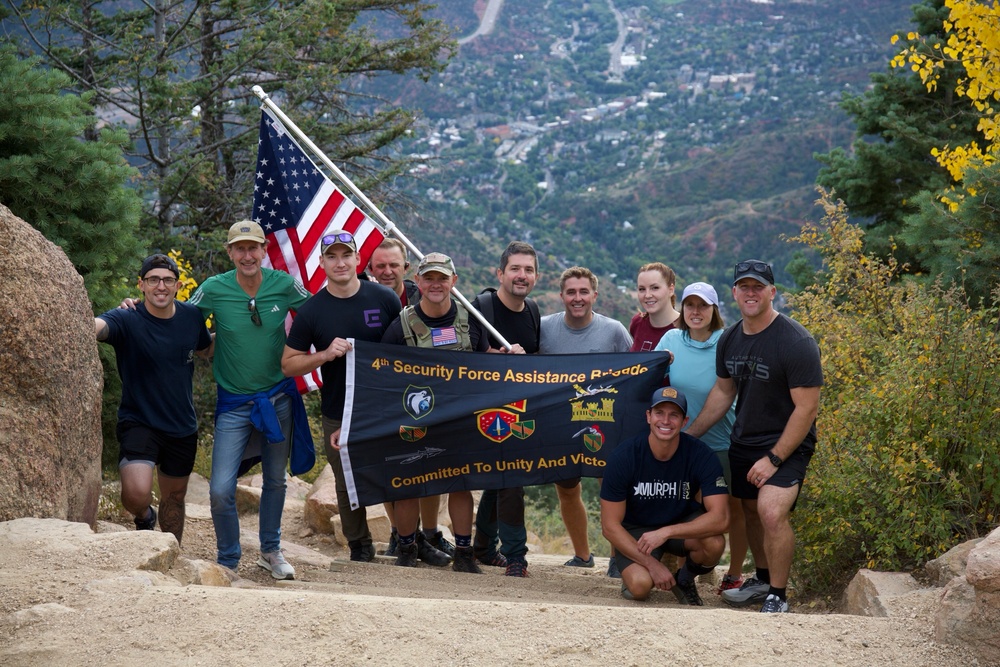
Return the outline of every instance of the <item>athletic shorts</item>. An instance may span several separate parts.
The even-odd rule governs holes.
[[[729,449],[729,455],[732,478],[730,492],[733,497],[744,499],[754,499],[758,497],[759,489],[747,480],[747,474],[756,462],[767,455],[768,450],[756,448],[745,448],[734,445]],[[801,446],[786,459],[772,477],[767,480],[764,484],[785,488],[800,486],[803,482],[808,464],[812,456],[812,452]]]
[[[685,540],[680,538],[670,538],[658,547],[652,550],[650,554],[655,560],[660,560],[665,552],[678,557],[686,557],[688,553],[684,546]],[[628,533],[637,540],[644,534],[658,529],[663,526],[645,526],[623,525]],[[630,565],[635,562],[616,550],[614,557],[620,573]],[[705,510],[697,510],[676,523],[687,523],[704,514]]]
[[[582,477],[577,477],[572,479],[562,480],[554,483],[558,486],[565,489],[571,489],[577,487],[581,483]]]
[[[152,465],[159,465],[160,473],[172,477],[186,477],[192,472],[196,456],[197,446],[197,432],[181,437],[172,436],[139,423],[127,421],[120,421],[117,426],[117,437],[120,447],[120,467],[129,463],[143,462]]]

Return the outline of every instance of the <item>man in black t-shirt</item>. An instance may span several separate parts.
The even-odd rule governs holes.
[[[773,303],[776,293],[771,265],[757,259],[736,263],[732,293],[744,319],[727,329],[717,344],[716,381],[699,416],[687,431],[698,437],[719,420],[736,398],[736,419],[731,435],[730,461],[733,496],[742,499],[750,546],[757,567],[756,576],[746,580],[740,589],[723,591],[723,601],[737,607],[762,602],[762,613],[787,612],[786,588],[794,552],[794,533],[789,520],[817,440],[815,423],[823,380],[819,349],[809,332],[798,323],[774,310]]]
[[[537,254],[529,243],[512,241],[502,253],[496,274],[499,285],[496,291],[485,291],[472,303],[509,343],[519,343],[527,354],[538,353],[540,332],[540,319],[537,305],[528,297],[537,280]],[[524,487],[515,487],[507,489],[483,491],[477,511],[474,550],[477,560],[486,565],[504,567],[506,576],[528,577],[527,562],[527,535],[524,520]],[[490,336],[490,348],[499,351],[501,344]]]
[[[351,348],[348,338],[372,342],[379,342],[390,322],[397,318],[401,308],[399,299],[391,289],[371,281],[358,279],[357,269],[360,260],[354,236],[343,230],[335,230],[324,236],[321,242],[320,264],[327,276],[327,285],[302,305],[298,311],[288,335],[281,361],[282,372],[289,377],[304,375],[322,366],[321,408],[325,451],[334,474],[340,515],[344,534],[349,544],[351,561],[372,561],[375,555],[365,508],[351,509],[340,453],[339,439],[346,392],[346,354]],[[308,352],[313,345],[316,353]]]

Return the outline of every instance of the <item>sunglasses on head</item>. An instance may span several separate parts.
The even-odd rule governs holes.
[[[745,261],[735,264],[735,277],[745,273],[756,273],[764,277],[773,283],[773,274],[770,265],[766,263],[758,261]]]
[[[354,239],[353,235],[347,232],[343,232],[339,233],[326,235],[322,239],[322,245],[327,246],[337,243],[352,244],[354,243]]]

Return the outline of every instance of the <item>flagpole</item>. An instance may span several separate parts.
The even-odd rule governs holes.
[[[310,150],[337,179],[350,190],[350,191],[378,220],[373,220],[384,234],[393,234],[419,259],[423,259],[424,255],[374,203],[328,158],[269,97],[259,85],[254,85],[251,90],[261,100],[262,104],[272,111],[287,129],[293,133],[300,143]],[[451,293],[484,327],[504,347],[510,350],[512,346],[485,317],[481,312],[472,305],[456,287],[451,287]]]

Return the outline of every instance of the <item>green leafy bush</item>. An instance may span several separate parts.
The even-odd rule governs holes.
[[[800,544],[796,560],[796,578],[799,588],[818,594],[836,594],[859,567],[886,570],[909,570],[941,554],[959,541],[981,535],[995,527],[1000,506],[1000,458],[995,453],[1000,434],[1000,386],[997,379],[1000,356],[997,309],[972,309],[960,290],[900,277],[905,267],[862,253],[863,230],[848,223],[845,207],[823,194],[820,203],[827,212],[820,225],[807,224],[794,240],[810,247],[823,257],[824,273],[814,285],[790,299],[797,319],[814,334],[822,350],[825,381],[818,420],[819,442],[794,519]]]

